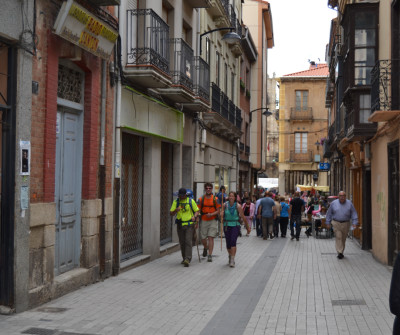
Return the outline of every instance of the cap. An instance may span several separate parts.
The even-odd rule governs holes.
[[[178,196],[186,196],[187,194],[187,190],[184,188],[180,188],[178,192]]]

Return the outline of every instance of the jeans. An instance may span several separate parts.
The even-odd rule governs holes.
[[[292,215],[291,217],[290,226],[291,232],[291,236],[293,237],[295,236],[297,240],[299,238],[301,230],[301,214],[298,215]],[[294,232],[294,226],[296,223],[296,235]]]

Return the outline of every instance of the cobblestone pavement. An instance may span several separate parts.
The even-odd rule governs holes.
[[[86,287],[32,310],[11,316],[0,316],[0,334],[42,334],[46,335],[99,334],[119,334],[123,335],[140,334],[261,334],[314,335],[358,334],[366,335],[391,334],[394,317],[389,311],[388,298],[391,276],[391,268],[378,263],[369,252],[361,250],[357,242],[348,239],[343,260],[337,260],[333,239],[323,239],[307,238],[303,232],[299,241],[292,241],[288,238],[279,238],[266,241],[256,237],[253,231],[250,237],[239,237],[235,268],[229,268],[225,244],[221,252],[220,239],[216,239],[215,254],[211,263],[205,258],[199,263],[196,249],[190,268],[183,268],[179,251],[96,284]]]

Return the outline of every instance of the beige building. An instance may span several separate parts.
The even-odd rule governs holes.
[[[258,53],[258,58],[256,64],[252,67],[251,72],[250,110],[252,122],[250,124],[250,161],[252,165],[252,172],[251,185],[257,186],[258,182],[258,176],[266,171],[267,141],[267,116],[265,116],[268,106],[268,97],[267,93],[268,85],[267,66],[268,50],[274,46],[274,35],[273,31],[271,6],[268,1],[248,0],[243,5],[243,22],[247,25],[252,36]]]
[[[400,173],[399,169],[400,117],[400,102],[398,95],[400,86],[399,73],[400,46],[398,36],[398,28],[400,20],[400,1],[357,1],[329,0],[328,6],[338,11],[337,24],[332,24],[328,54],[330,67],[331,78],[327,92],[327,100],[331,113],[331,121],[329,131],[329,139],[324,153],[334,167],[329,181],[335,191],[346,189],[349,198],[353,201],[359,215],[360,227],[353,232],[363,249],[371,249],[375,257],[385,264],[392,264],[400,249]]]
[[[305,185],[316,186],[327,185],[327,172],[319,172],[318,168],[321,161],[322,149],[320,145],[327,136],[328,112],[325,106],[325,97],[326,80],[328,73],[328,68],[326,64],[318,64],[312,63],[308,70],[286,75],[279,78],[280,92],[279,127],[279,191],[282,195],[284,192],[291,193],[296,190],[296,185]]]

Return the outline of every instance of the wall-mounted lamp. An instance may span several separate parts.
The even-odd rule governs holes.
[[[222,40],[227,42],[228,44],[232,44],[241,40],[241,37],[235,32],[233,31],[237,28],[231,27],[227,27],[223,28],[216,28],[201,34],[200,37],[200,56],[202,53],[202,37],[213,32],[218,31],[226,30],[230,30],[230,32],[226,33],[222,38]]]
[[[264,115],[268,117],[268,116],[272,115],[272,112],[269,111],[269,108],[265,107],[260,107],[262,108],[258,108],[253,110],[249,112],[250,116],[250,122],[252,122],[252,113],[260,110],[264,110],[266,111],[262,112],[262,115]]]

